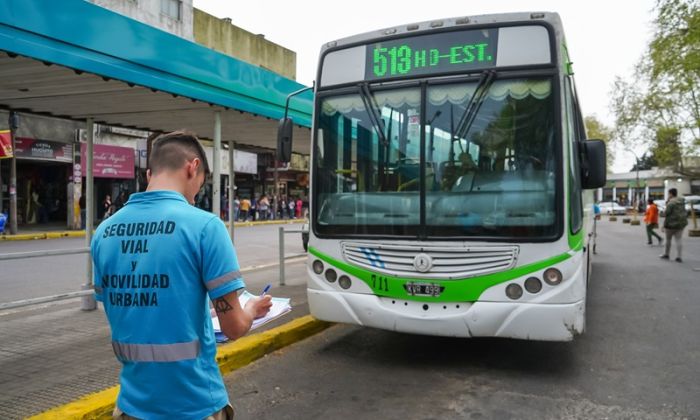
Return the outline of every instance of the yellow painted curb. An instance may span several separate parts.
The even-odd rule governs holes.
[[[15,241],[28,240],[49,239],[53,239],[67,237],[85,237],[85,230],[79,231],[63,231],[41,232],[22,234],[10,235],[6,234],[0,235],[0,240]]]
[[[267,354],[315,334],[329,327],[331,323],[317,320],[310,315],[307,315],[275,328],[255,334],[244,337],[231,343],[219,347],[217,353],[217,362],[223,375],[242,367]]]
[[[307,315],[275,328],[241,338],[231,343],[217,347],[217,362],[223,375],[245,366],[267,354],[315,334],[329,327],[331,323],[317,320],[310,315]],[[119,391],[119,386],[115,386],[99,392],[87,395],[67,404],[53,408],[40,414],[28,418],[28,420],[63,419],[110,419]]]
[[[27,420],[31,420],[40,419],[44,420],[83,419],[110,419],[119,391],[119,386],[115,386],[99,392],[87,395],[75,401],[49,410],[37,415],[28,418]]]

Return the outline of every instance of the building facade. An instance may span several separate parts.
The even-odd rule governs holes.
[[[193,4],[192,0],[88,0],[93,3],[100,6],[144,23],[189,40],[194,40],[193,29]]]
[[[631,206],[640,202],[644,203],[648,200],[668,199],[668,189],[676,188],[680,196],[691,195],[700,195],[700,179],[680,174],[669,168],[661,168],[655,167],[651,169],[624,173],[608,174],[607,179],[607,185],[597,191],[597,200],[601,202],[616,202],[622,205]]]
[[[80,198],[84,193],[84,146],[87,136],[83,124],[79,122],[21,114],[19,127],[16,133],[18,225],[26,225],[51,223],[72,228],[81,228]],[[291,79],[296,78],[296,53],[266,40],[262,35],[254,34],[232,25],[229,18],[220,19],[193,8],[192,0],[89,0],[94,4],[226,54],[269,70]],[[105,214],[104,201],[108,195],[114,204],[121,195],[143,190],[146,186],[147,138],[153,133],[95,124],[93,166],[95,181],[95,218],[99,221]],[[241,197],[258,198],[274,190],[274,184],[268,170],[274,167],[274,151],[236,143],[235,167],[237,192]],[[285,168],[284,173],[280,178],[281,194],[295,193],[307,195],[306,184],[297,182],[297,170]],[[10,167],[9,160],[0,160],[0,211],[7,213],[9,208],[9,189]],[[210,183],[198,194],[197,201],[199,206],[211,211],[213,198]],[[228,186],[228,153],[222,153],[222,186]],[[0,112],[0,131],[8,129],[8,112]],[[212,151],[212,142],[205,139],[203,143],[208,151]]]

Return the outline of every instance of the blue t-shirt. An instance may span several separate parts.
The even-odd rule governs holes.
[[[102,302],[111,327],[113,350],[123,365],[120,380],[121,386],[117,406],[130,416],[147,419],[173,418],[184,419],[201,419],[223,408],[228,402],[228,396],[215,358],[216,347],[207,296],[213,300],[244,287],[235,251],[224,224],[217,216],[190,205],[181,194],[173,191],[152,191],[131,195],[128,204],[98,226],[91,245],[96,299]]]

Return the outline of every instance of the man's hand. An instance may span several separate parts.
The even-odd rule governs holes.
[[[246,303],[245,307],[241,307],[238,298],[238,293],[235,291],[212,301],[223,332],[230,339],[234,340],[244,335],[249,331],[254,319],[265,316],[269,311],[272,305],[271,296],[267,295],[252,298]]]
[[[272,305],[271,299],[272,299],[270,295],[262,295],[264,296],[254,297],[248,300],[245,307],[245,310],[250,313],[253,317],[255,319],[263,317],[268,313]]]

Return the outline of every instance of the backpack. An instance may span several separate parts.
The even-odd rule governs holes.
[[[664,228],[675,229],[683,229],[687,224],[687,216],[684,203],[683,201],[676,198],[669,201],[669,202],[666,208],[666,212],[664,224]]]

